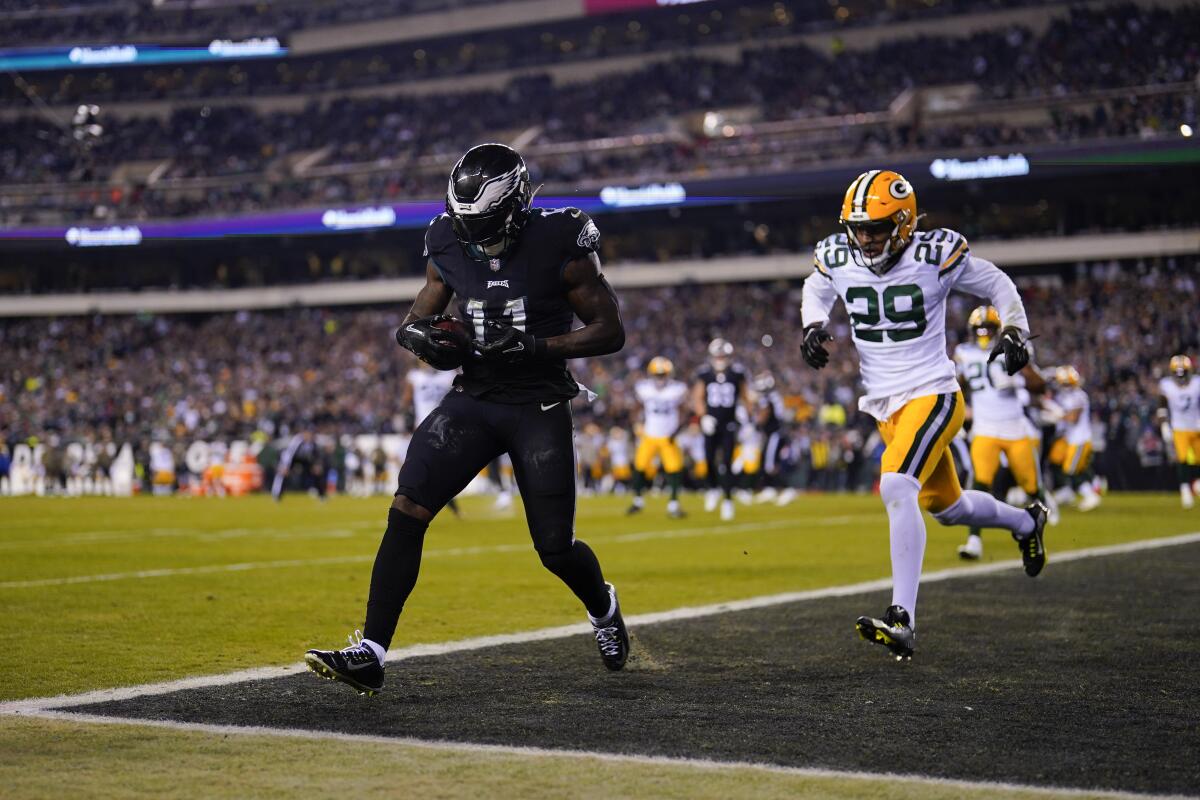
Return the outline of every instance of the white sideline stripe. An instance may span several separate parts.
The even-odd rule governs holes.
[[[378,744],[398,748],[409,747],[427,750],[489,755],[582,760],[675,768],[687,768],[714,771],[741,770],[809,778],[930,785],[953,789],[1020,792],[1057,797],[1095,797],[1116,800],[1187,800],[1186,796],[1133,793],[1099,789],[1061,788],[1004,782],[972,781],[911,774],[836,770],[739,761],[731,761],[576,750],[417,739],[290,728],[276,728],[181,722],[157,719],[140,719],[66,712],[44,711],[36,716],[41,719],[154,728],[221,735],[258,736],[310,740],[328,740],[364,744]]]
[[[332,565],[371,562],[376,557],[373,553],[363,555],[247,562],[189,567],[159,568],[126,572],[0,582],[0,589],[20,589],[115,581],[307,566]],[[588,536],[589,540],[599,543],[624,543],[650,540],[729,534],[795,527],[811,527],[796,520],[775,520],[766,522],[646,531],[606,536]],[[458,557],[493,553],[532,552],[532,545],[528,543],[517,544],[487,545],[425,550],[424,557]],[[866,519],[873,519],[878,515],[848,515],[821,520],[821,526],[842,525]]]
[[[307,668],[302,662],[291,665],[255,668],[229,673],[180,679],[165,682],[90,691],[78,694],[0,702],[0,714],[37,715],[48,710],[105,702],[121,701],[140,697],[268,679],[304,672]],[[685,607],[630,616],[625,621],[632,626],[657,624],[812,600],[846,596],[885,590],[891,587],[890,577],[853,584],[754,597],[700,606]],[[387,657],[389,662],[475,650],[510,644],[519,644],[563,638],[591,632],[586,622],[527,631],[472,638],[438,643],[420,644],[389,650]],[[1196,543],[1200,542],[1200,531],[1186,534],[1064,552],[1054,557],[1052,564]],[[1020,567],[1021,561],[1011,560],[981,565],[951,568],[924,574],[922,584],[946,581],[963,577],[992,574]]]

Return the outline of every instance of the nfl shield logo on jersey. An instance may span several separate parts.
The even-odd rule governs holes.
[[[490,269],[493,271],[498,271],[501,267],[501,262],[499,258],[492,258],[489,262]]]

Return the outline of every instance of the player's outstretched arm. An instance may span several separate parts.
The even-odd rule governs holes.
[[[584,323],[583,327],[545,340],[545,355],[550,358],[563,359],[603,355],[619,351],[625,344],[625,332],[616,295],[602,273],[598,256],[593,252],[571,261],[564,268],[563,279],[567,286],[567,300],[578,318]]]

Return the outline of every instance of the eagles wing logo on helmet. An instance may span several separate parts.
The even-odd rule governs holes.
[[[589,219],[578,235],[577,244],[580,248],[587,250],[595,250],[600,238],[600,233],[597,227],[593,221]]]
[[[453,212],[459,214],[484,214],[491,210],[510,195],[520,182],[522,176],[523,166],[517,166],[507,173],[493,177],[481,183],[474,198],[465,203],[457,197],[453,175],[449,181],[447,197]]]

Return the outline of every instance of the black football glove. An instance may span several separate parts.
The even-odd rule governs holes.
[[[398,344],[411,352],[423,361],[438,369],[452,369],[461,365],[463,354],[452,333],[435,327],[434,324],[452,318],[444,314],[440,314],[414,320],[403,325],[395,331],[395,337]]]
[[[1018,329],[1011,327],[1005,327],[1001,333],[999,339],[989,355],[988,365],[1003,354],[1005,371],[1012,377],[1022,370],[1029,362],[1029,353],[1025,338]]]
[[[495,320],[488,320],[484,323],[485,331],[485,340],[475,344],[479,357],[484,361],[515,364],[533,361],[540,356],[539,344],[545,345],[532,335],[506,323]]]
[[[819,323],[815,323],[805,329],[802,347],[802,355],[807,364],[814,369],[822,369],[829,363],[829,353],[823,343],[833,340],[833,336]]]

